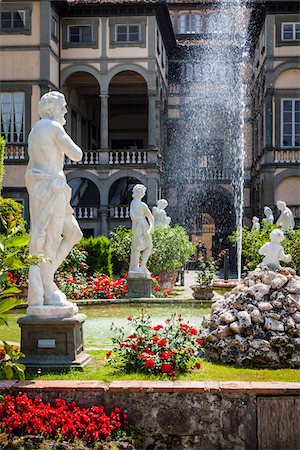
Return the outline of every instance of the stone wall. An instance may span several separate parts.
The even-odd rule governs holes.
[[[97,381],[46,381],[38,380],[21,383],[4,381],[0,382],[0,391],[15,392],[26,391],[29,396],[40,395],[44,401],[51,401],[58,396],[68,401],[74,401],[83,406],[102,404],[108,409],[117,406],[127,411],[129,424],[145,429],[145,441],[141,450],[210,450],[225,449],[236,450],[260,448],[257,431],[259,423],[263,418],[257,407],[259,398],[299,399],[288,416],[299,420],[300,404],[300,383],[261,383],[207,382],[137,381],[115,381],[108,383]],[[279,430],[277,437],[272,429],[269,434],[279,443],[280,439],[280,427],[284,430],[286,426],[281,416],[276,425],[276,417],[270,425]],[[287,441],[277,448],[292,448]],[[294,442],[300,443],[300,436],[292,436]],[[295,425],[295,434],[299,431]],[[290,435],[283,439],[291,439]]]

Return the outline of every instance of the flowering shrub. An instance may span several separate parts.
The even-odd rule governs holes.
[[[197,360],[197,357],[202,350],[202,341],[199,337],[198,331],[187,323],[184,323],[182,317],[174,315],[169,319],[166,320],[164,325],[161,324],[153,326],[150,317],[143,313],[141,317],[128,317],[128,325],[129,329],[127,333],[125,328],[118,328],[112,327],[116,334],[113,340],[114,347],[113,350],[116,353],[108,353],[108,361],[115,367],[130,372],[140,372],[148,374],[165,374],[169,376],[175,376],[177,372],[183,372],[187,371],[191,363]]]
[[[105,275],[98,275],[87,277],[87,278],[83,275],[79,276],[79,273],[76,277],[72,273],[68,274],[60,273],[56,276],[56,280],[58,283],[60,288],[66,295],[70,299],[105,299],[122,298],[127,294],[128,290],[127,281],[123,278],[119,278],[115,280]]]
[[[173,293],[171,289],[165,289],[163,291],[159,285],[159,282],[161,278],[159,275],[155,276],[156,275],[151,274],[152,282],[152,294],[157,298],[167,298],[171,297]]]
[[[4,345],[0,347],[0,378],[12,379],[16,375],[21,382],[25,380],[24,370],[25,372],[25,365],[15,362],[21,357],[25,357],[24,353],[21,353],[18,347],[9,344],[4,341],[2,341]]]
[[[126,430],[128,426],[126,415],[123,411],[118,408],[114,408],[109,415],[105,413],[103,406],[93,406],[89,408],[77,406],[75,402],[67,403],[62,399],[55,399],[55,405],[53,406],[48,403],[43,403],[40,397],[37,397],[33,400],[29,399],[26,393],[15,396],[7,395],[4,402],[0,404],[0,428],[5,432],[16,435],[21,436],[25,434],[37,435],[41,435],[46,438],[69,441],[73,442],[77,438],[91,444],[97,441],[105,439],[112,436],[121,430]]]
[[[217,272],[218,262],[212,259],[205,261],[203,257],[199,257],[199,269],[196,274],[196,280],[199,285],[204,286],[210,286],[213,282],[217,275]]]

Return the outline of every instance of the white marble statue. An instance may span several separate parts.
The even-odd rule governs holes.
[[[255,216],[252,219],[252,226],[251,231],[259,231],[260,229],[260,225],[259,218]]]
[[[264,207],[265,221],[268,224],[273,224],[274,222],[274,218],[273,213],[270,207],[266,206]]]
[[[65,98],[63,94],[54,91],[43,95],[39,103],[39,113],[41,118],[34,126],[29,135],[28,142],[29,161],[25,176],[26,186],[29,194],[31,239],[29,249],[31,254],[42,254],[52,261],[31,267],[29,273],[28,307],[27,314],[38,316],[71,317],[79,310],[76,305],[67,301],[66,297],[59,289],[54,282],[54,273],[69,253],[72,248],[82,237],[82,233],[73,214],[73,210],[70,205],[71,189],[68,185],[63,170],[65,155],[73,161],[80,161],[82,157],[82,151],[64,130],[65,121],[64,117],[67,111]]]
[[[262,263],[268,267],[273,270],[280,269],[280,261],[287,262],[287,263],[291,261],[291,254],[285,254],[283,248],[280,244],[284,239],[284,233],[278,229],[274,229],[270,234],[270,238],[271,242],[265,243],[259,250],[259,254],[264,256]]]
[[[154,219],[146,203],[142,202],[142,199],[145,195],[146,191],[146,187],[140,183],[134,186],[132,195],[133,199],[130,205],[130,217],[132,221],[133,238],[132,240],[130,264],[128,277],[145,278],[150,278],[150,273],[146,267],[147,262],[151,254],[153,246],[152,245],[152,234],[154,230]],[[140,261],[140,256],[141,258],[141,264]]]
[[[277,207],[281,212],[280,216],[277,221],[276,225],[281,227],[283,231],[287,231],[294,228],[295,224],[295,223],[292,211],[287,207],[285,202],[280,200],[276,203]]]
[[[166,199],[161,199],[157,201],[157,206],[152,207],[152,214],[154,218],[154,224],[155,226],[159,226],[164,229],[170,226],[171,219],[166,213],[165,209],[168,205],[168,203]]]

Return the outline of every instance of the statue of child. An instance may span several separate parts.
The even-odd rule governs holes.
[[[270,238],[271,242],[265,243],[259,250],[259,254],[264,256],[262,263],[268,267],[273,270],[280,269],[280,261],[287,262],[287,263],[291,261],[291,254],[285,254],[283,248],[280,244],[284,239],[284,233],[278,229],[274,229],[270,234]]]

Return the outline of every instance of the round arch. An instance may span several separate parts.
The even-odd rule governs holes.
[[[147,180],[146,176],[135,170],[126,170],[126,172],[121,171],[115,173],[110,176],[107,183],[107,187],[108,193],[109,193],[112,186],[115,182],[116,181],[120,179],[125,177],[136,178],[140,183],[145,185],[147,188]]]
[[[69,77],[75,73],[80,72],[84,72],[88,73],[94,77],[98,83],[99,85],[100,90],[101,92],[100,74],[98,70],[97,70],[93,67],[86,65],[72,65],[62,70],[61,75],[61,88]]]
[[[291,168],[284,170],[278,174],[274,176],[274,190],[285,178],[292,177],[299,177],[299,168],[297,167],[293,168]]]
[[[145,81],[146,82],[148,91],[155,91],[156,86],[155,83],[155,77],[150,77],[146,70],[144,69],[140,66],[133,64],[121,64],[112,68],[108,73],[104,81],[107,85],[103,84],[103,91],[104,91],[108,92],[109,86],[113,77],[121,72],[127,71],[134,72],[135,72],[142,76]]]
[[[90,172],[82,170],[75,170],[77,171],[68,172],[66,175],[67,181],[68,183],[73,180],[77,178],[84,178],[90,181],[94,184],[96,185],[99,195],[100,200],[99,205],[100,206],[101,202],[103,205],[103,182],[101,182],[97,176]]]
[[[283,63],[276,67],[273,72],[274,73],[270,74],[270,82],[272,82],[274,84],[277,78],[284,72],[290,69],[299,69],[300,67],[300,63],[294,62],[290,62],[286,63]]]

